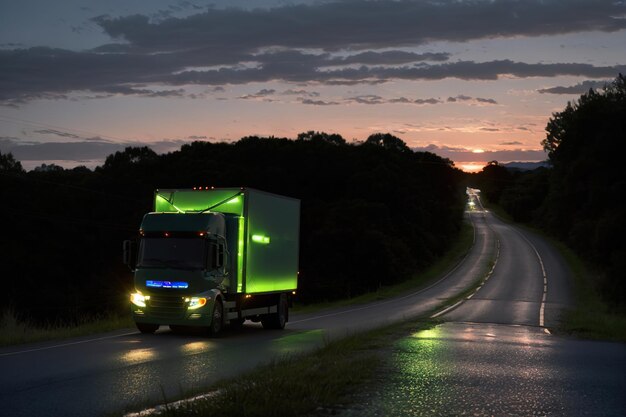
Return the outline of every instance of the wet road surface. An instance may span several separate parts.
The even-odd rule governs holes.
[[[553,336],[536,327],[493,324],[446,323],[431,329],[420,331],[396,343],[389,353],[389,359],[379,378],[377,387],[373,389],[374,395],[363,395],[360,405],[341,413],[340,417],[371,416],[562,416],[566,417],[589,416],[626,416],[626,349],[624,344],[570,339]]]
[[[557,252],[540,237],[506,224],[484,211],[485,220],[498,242],[496,261],[491,273],[478,290],[451,310],[439,317],[447,322],[431,329],[418,332],[397,342],[386,352],[388,360],[370,393],[360,394],[360,404],[342,412],[341,417],[371,416],[626,416],[626,344],[578,340],[552,335],[548,328],[558,323],[561,310],[571,303],[567,268]]]

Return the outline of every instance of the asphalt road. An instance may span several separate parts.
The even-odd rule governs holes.
[[[234,375],[277,357],[314,348],[329,338],[424,314],[434,309],[444,300],[459,294],[487,272],[492,262],[497,260],[489,278],[472,297],[445,314],[442,318],[458,323],[453,325],[446,324],[435,339],[441,341],[443,346],[456,340],[467,341],[468,329],[505,323],[515,323],[516,327],[500,325],[494,333],[498,337],[486,336],[482,328],[476,331],[475,339],[502,340],[503,346],[517,346],[504,329],[526,329],[522,340],[529,341],[520,347],[526,355],[532,357],[536,347],[548,343],[559,343],[559,339],[543,331],[557,320],[559,308],[568,303],[567,272],[556,254],[541,239],[502,223],[483,211],[473,211],[469,215],[475,226],[475,242],[469,254],[451,273],[425,290],[364,306],[348,307],[304,315],[292,315],[285,331],[266,331],[255,325],[247,325],[240,331],[232,331],[218,339],[207,339],[192,335],[177,335],[164,330],[154,335],[142,335],[132,329],[94,337],[0,349],[0,414],[10,416],[94,416],[136,408],[141,404],[152,404],[166,397],[171,400],[222,378]],[[489,377],[491,371],[507,381],[506,368],[494,367],[479,374]],[[491,362],[488,356],[473,365],[468,358],[467,367]],[[508,359],[517,353],[505,352],[501,359]],[[554,362],[549,358],[544,363],[547,367]],[[404,374],[391,372],[389,381],[393,381],[392,376]],[[623,356],[614,362],[623,365]],[[390,382],[391,393],[397,388]],[[548,282],[544,290],[544,274]],[[567,368],[573,375],[577,370]]]
[[[500,221],[486,212],[485,219],[498,242],[497,261],[490,276],[478,290],[458,305],[439,317],[447,322],[431,329],[418,332],[397,342],[386,352],[388,359],[376,382],[352,409],[344,410],[341,417],[366,416],[565,416],[626,416],[626,344],[580,340],[552,335],[549,328],[558,322],[560,310],[571,302],[566,267],[556,252],[541,238]]]

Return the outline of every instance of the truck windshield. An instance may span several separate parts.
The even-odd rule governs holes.
[[[144,267],[186,269],[202,269],[206,267],[207,246],[205,239],[195,238],[174,238],[170,237],[166,238],[156,237],[158,238],[143,238],[140,243],[137,267]]]

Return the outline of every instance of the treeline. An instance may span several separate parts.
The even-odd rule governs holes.
[[[247,137],[235,143],[194,142],[173,153],[158,155],[148,148],[130,148],[109,156],[103,165],[92,171],[83,167],[67,170],[57,167],[43,171],[24,172],[11,155],[0,155],[0,211],[3,221],[0,249],[2,256],[2,307],[10,306],[19,313],[42,320],[69,319],[127,308],[127,296],[132,284],[132,274],[121,264],[121,241],[135,235],[143,214],[151,210],[154,188],[187,188],[195,186],[233,187],[244,186],[298,198],[302,200],[299,298],[305,302],[349,297],[406,279],[431,263],[447,249],[459,232],[464,204],[463,191],[460,186],[463,176],[450,162],[431,153],[411,151],[400,139],[389,134],[374,134],[362,143],[348,144],[340,135],[306,131],[295,139]]]
[[[547,135],[542,144],[549,157],[550,167],[527,172],[512,172],[496,163],[488,164],[476,178],[488,200],[499,204],[517,221],[530,223],[544,229],[564,242],[595,267],[599,272],[596,285],[603,297],[616,310],[626,312],[626,205],[623,200],[626,193],[626,177],[624,161],[626,154],[626,78],[621,74],[601,91],[591,90],[572,103],[568,103],[564,110],[553,114],[546,128]]]

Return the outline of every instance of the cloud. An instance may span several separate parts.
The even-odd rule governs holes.
[[[456,1],[434,1],[383,0],[379,1],[341,1],[294,5],[264,9],[243,10],[231,8],[215,9],[181,18],[171,18],[158,22],[151,21],[148,16],[136,15],[114,18],[103,16],[94,19],[110,37],[124,40],[134,47],[165,52],[189,48],[203,48],[207,45],[214,45],[214,49],[225,51],[249,51],[268,46],[279,46],[291,48],[321,48],[326,50],[383,48],[401,45],[420,45],[434,41],[452,41],[463,42],[474,39],[502,37],[552,35],[584,31],[599,31],[612,32],[626,28],[626,21],[622,18],[626,7],[623,3],[610,0],[581,0],[574,2],[567,0],[530,0],[522,2],[513,0],[479,1],[464,2]]]
[[[324,106],[337,105],[341,104],[339,102],[331,101],[316,100],[310,99],[302,99],[299,101],[303,104],[309,105]]]
[[[459,95],[455,97],[448,97],[447,101],[450,102],[465,101],[472,100],[472,97],[467,96],[463,95]]]
[[[0,139],[0,151],[3,153],[12,153],[17,160],[24,161],[48,161],[52,160],[65,161],[73,161],[78,162],[88,160],[103,160],[109,155],[118,151],[123,151],[125,147],[132,146],[146,146],[146,143],[129,141],[127,142],[112,142],[87,140],[71,142],[28,142],[18,141],[13,138],[4,137]],[[182,145],[191,142],[188,140],[164,140],[152,142],[148,145],[157,153],[165,153],[180,149]]]
[[[428,105],[435,105],[444,103],[443,101],[437,98],[423,98],[411,99],[403,97],[387,99],[377,95],[360,95],[362,96],[357,96],[346,99],[347,102],[352,102],[362,104],[374,105],[385,104],[405,104]],[[456,97],[449,97],[446,102],[467,101],[474,103],[480,103],[497,104],[496,100],[490,99],[474,98],[460,95]]]
[[[547,93],[552,94],[571,94],[578,95],[586,93],[591,89],[601,89],[612,81],[596,81],[588,80],[572,86],[557,86],[549,88],[541,89],[537,90],[538,92],[543,94]]]
[[[433,98],[429,98],[427,99],[417,99],[413,101],[413,103],[422,105],[423,104],[437,104],[441,103],[441,101],[437,99]]]
[[[41,130],[35,130],[34,133],[45,134],[50,134],[62,137],[69,138],[78,139],[81,137],[80,136],[67,132],[65,132],[53,129],[43,129]]]
[[[277,90],[273,89],[263,89],[253,94],[248,94],[243,96],[237,97],[240,99],[255,99],[264,98],[275,94]]]
[[[500,143],[501,145],[508,146],[518,146],[523,145],[523,143],[518,141],[511,141],[509,142],[504,142]]]
[[[347,99],[348,102],[352,102],[362,104],[374,105],[377,104],[383,104],[388,102],[381,97],[376,95],[362,95],[360,96],[352,97]]]
[[[434,153],[445,158],[460,162],[470,161],[481,162],[487,162],[495,160],[500,162],[521,161],[543,161],[547,159],[547,155],[543,150],[523,149],[499,150],[486,150],[481,153],[475,153],[470,149],[460,147],[440,146],[432,144],[424,147],[417,147],[411,148],[415,151],[425,151]]]
[[[407,52],[401,48],[422,46],[437,41],[465,42],[469,40],[508,37],[551,35],[584,31],[612,32],[626,28],[626,3],[609,0],[567,0],[436,1],[381,0],[364,2],[350,1],[321,2],[246,10],[231,8],[199,11],[195,5],[178,6],[185,15],[181,17],[167,17],[175,9],[167,9],[160,20],[142,15],[115,17],[101,16],[93,19],[115,42],[87,51],[71,51],[44,47],[0,50],[0,104],[14,107],[35,99],[68,99],[78,92],[92,92],[98,97],[114,95],[131,95],[150,98],[202,98],[197,94],[186,94],[184,87],[190,85],[212,86],[216,92],[223,85],[273,81],[333,85],[376,84],[394,80],[439,80],[449,78],[468,80],[495,80],[502,76],[525,77],[553,77],[563,75],[597,78],[613,78],[618,72],[626,73],[626,65],[598,66],[582,63],[531,63],[497,60],[484,62],[450,61],[450,54],[443,52]],[[495,104],[492,99],[475,98],[476,104]]]
[[[291,89],[289,89],[284,91],[280,94],[285,95],[298,95],[312,97],[319,97],[320,93],[319,92],[303,90],[304,89],[297,90]]]
[[[378,52],[370,51],[344,57],[329,59],[325,66],[357,64],[380,65],[394,65],[425,61],[447,61],[451,55],[447,53],[424,53],[422,54],[396,50],[397,51],[390,51]]]

